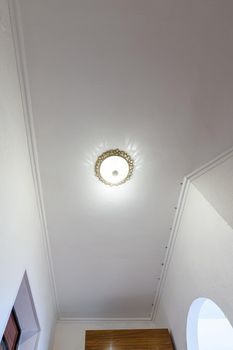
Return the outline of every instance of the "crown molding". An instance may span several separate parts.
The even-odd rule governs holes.
[[[44,204],[41,181],[39,169],[39,163],[37,153],[37,149],[33,121],[33,112],[31,103],[31,99],[25,52],[24,42],[22,28],[20,11],[18,2],[15,0],[8,0],[8,6],[10,18],[13,42],[15,53],[17,70],[21,97],[27,141],[30,163],[34,186],[37,204],[41,225],[42,238],[46,255],[52,292],[54,304],[57,312],[57,317],[60,313],[60,309],[57,296],[57,290],[55,280],[51,251],[48,233]]]
[[[43,241],[47,259],[51,285],[53,293],[54,302],[57,313],[57,322],[61,323],[92,322],[151,322],[151,317],[143,318],[69,318],[59,317],[61,313],[59,304],[56,284],[52,257],[46,218],[43,195],[41,180],[40,175],[38,155],[33,120],[33,111],[32,107],[30,89],[24,43],[20,11],[19,5],[16,0],[8,0],[8,5],[10,17],[16,61],[21,96],[27,140],[30,162],[38,209],[42,230]]]
[[[175,207],[177,208],[175,214],[173,221],[171,232],[167,246],[168,248],[165,256],[163,269],[160,277],[159,286],[158,286],[153,305],[151,315],[151,321],[155,321],[161,297],[163,291],[164,285],[166,279],[170,261],[173,254],[175,244],[182,216],[186,201],[188,190],[189,190],[190,182],[186,176],[183,180],[183,182],[180,193],[177,206]]]
[[[118,323],[122,322],[126,323],[139,322],[152,323],[151,318],[152,317],[142,318],[70,318],[60,317],[57,322],[57,323],[64,324],[86,323],[90,323],[101,322],[101,323],[108,322]]]
[[[20,10],[19,5],[16,0],[8,0],[8,5],[10,17],[16,61],[21,96],[27,140],[30,162],[38,209],[42,230],[43,242],[46,253],[51,284],[53,292],[53,296],[58,318],[57,322],[62,323],[99,322],[151,322],[151,317],[143,318],[71,318],[59,317],[60,313],[60,306],[58,300],[53,263],[50,244],[45,211],[42,187],[40,175],[38,155],[33,120],[33,113],[30,90],[27,66],[21,20]]]
[[[229,149],[212,160],[204,164],[204,165],[185,176],[182,183],[183,183],[180,193],[179,197],[176,211],[172,226],[172,228],[168,244],[168,247],[164,262],[164,268],[161,274],[160,281],[154,301],[154,305],[152,309],[151,316],[151,321],[155,321],[165,284],[171,260],[174,250],[183,213],[184,210],[189,189],[191,183],[206,173],[229,159],[233,157],[233,148]]]
[[[33,121],[33,112],[32,108],[29,83],[26,60],[19,5],[16,0],[8,0],[8,4],[15,52],[19,81],[24,116],[24,120],[26,132],[32,173],[39,214],[42,228],[43,241],[46,253],[50,277],[51,286],[53,291],[54,302],[58,315],[60,315],[60,308],[57,295],[57,291],[50,244],[49,239],[42,189],[37,151]],[[160,278],[160,282],[155,295],[153,306],[151,312],[151,316],[147,318],[66,318],[62,317],[58,318],[58,323],[102,322],[154,322],[156,318],[157,313],[162,294],[166,280],[170,262],[173,254],[176,241],[190,185],[196,179],[233,156],[233,147],[211,161],[184,177],[183,184],[180,193],[171,231],[164,263],[164,267]]]
[[[219,155],[212,160],[204,164],[204,165],[197,169],[192,172],[186,176],[187,179],[192,182],[194,181],[212,169],[216,167],[229,159],[233,157],[233,147],[232,147]]]

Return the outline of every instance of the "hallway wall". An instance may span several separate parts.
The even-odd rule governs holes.
[[[38,209],[29,155],[19,84],[10,22],[8,0],[0,0],[0,127],[0,274],[1,278],[0,285],[0,340],[4,331],[8,318],[16,297],[23,275],[26,269],[31,288],[41,328],[38,350],[45,350],[49,348],[56,315],[48,269],[47,259]]]
[[[182,350],[187,349],[186,344],[186,324],[188,311],[193,300],[199,297],[206,297],[212,299],[221,308],[233,325],[233,299],[232,295],[233,285],[233,276],[232,272],[233,260],[233,230],[222,218],[196,188],[192,185],[190,185],[186,203],[180,225],[175,246],[169,267],[165,285],[159,307],[156,319],[157,324],[162,325],[165,319],[171,331],[177,349]]]

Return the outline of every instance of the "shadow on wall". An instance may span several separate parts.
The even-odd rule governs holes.
[[[12,311],[11,315],[13,314],[15,318],[19,332],[19,337],[17,341],[17,350],[29,350],[36,349],[39,338],[40,328],[38,319],[35,307],[33,300],[29,283],[26,271],[21,282],[19,289]],[[12,329],[12,319],[10,315],[10,317],[1,343],[2,349],[8,348],[7,334],[9,339],[12,338],[9,333],[14,332],[14,329]]]

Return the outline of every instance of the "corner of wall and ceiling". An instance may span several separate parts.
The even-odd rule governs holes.
[[[155,298],[154,304],[151,315],[151,320],[154,321],[156,320],[157,313],[163,291],[165,284],[168,272],[169,267],[174,250],[181,220],[185,206],[188,193],[190,185],[193,181],[197,179],[212,169],[216,167],[230,158],[233,157],[233,148],[229,149],[215,158],[189,174],[185,176],[182,183],[182,187],[180,193],[173,222],[171,229],[171,233],[169,239],[167,252],[164,261],[164,267],[161,274],[160,281]]]
[[[33,114],[31,102],[29,82],[27,68],[22,30],[21,19],[19,5],[16,0],[7,0],[9,9],[15,52],[22,102],[24,116],[24,120],[27,138],[31,167],[38,207],[39,214],[42,228],[44,246],[46,252],[50,277],[51,285],[53,292],[54,303],[56,307],[58,318],[58,322],[65,323],[105,321],[103,322],[114,321],[132,322],[136,321],[143,322],[154,322],[156,317],[163,290],[165,284],[170,262],[172,257],[185,204],[190,184],[193,181],[205,173],[233,156],[233,148],[222,154],[198,169],[184,177],[177,205],[168,243],[168,247],[164,261],[163,267],[156,292],[150,317],[144,318],[68,318],[60,317],[60,308],[57,295],[57,291],[54,272],[46,218],[41,181],[40,176],[39,166],[33,121]]]
[[[7,0],[11,26],[14,47],[19,84],[23,111],[25,128],[31,168],[37,204],[41,225],[43,242],[48,264],[50,280],[54,303],[58,317],[59,317],[60,311],[57,294],[51,251],[49,240],[44,204],[42,190],[37,152],[33,122],[33,118],[30,92],[28,75],[27,71],[23,36],[22,31],[21,19],[19,5],[16,0]]]

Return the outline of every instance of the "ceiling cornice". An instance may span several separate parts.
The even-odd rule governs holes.
[[[124,322],[147,322],[145,323],[151,322],[151,318],[150,317],[146,318],[141,317],[139,318],[70,318],[60,317],[58,320],[59,323],[67,324],[68,323],[76,323],[103,322],[117,322],[115,323]]]
[[[38,210],[41,224],[44,247],[47,259],[51,285],[55,308],[59,317],[60,311],[57,295],[57,292],[53,267],[51,251],[49,240],[45,210],[40,176],[39,167],[33,121],[33,115],[31,101],[29,82],[26,61],[20,13],[18,2],[14,0],[8,0],[8,5],[10,17],[11,27],[15,52],[16,62],[21,96],[27,140],[31,168]]]
[[[145,318],[68,318],[60,317],[60,307],[57,294],[57,290],[54,270],[48,231],[47,224],[40,174],[37,148],[35,134],[34,130],[33,115],[29,82],[24,43],[19,5],[16,0],[8,0],[9,9],[12,31],[18,75],[23,109],[25,126],[32,173],[40,220],[42,229],[43,240],[47,257],[51,285],[53,292],[54,303],[56,308],[58,321],[64,323],[87,322],[134,322],[134,321],[145,322],[151,321],[151,317]]]
[[[164,267],[161,274],[159,286],[155,297],[154,304],[151,315],[151,321],[155,321],[156,319],[158,309],[161,298],[166,280],[169,267],[174,250],[183,213],[186,202],[187,196],[189,189],[191,183],[198,178],[227,160],[233,156],[233,148],[228,150],[189,174],[184,177],[177,206],[175,208],[176,211],[171,229],[171,232],[168,244],[168,247],[164,262]]]
[[[9,11],[10,15],[13,39],[14,43],[16,59],[24,116],[24,120],[27,138],[31,167],[38,207],[39,214],[41,222],[43,239],[45,249],[47,257],[49,271],[54,300],[58,316],[58,323],[92,322],[153,322],[155,321],[160,301],[174,249],[181,220],[189,188],[191,182],[229,158],[233,156],[233,148],[224,153],[188,175],[184,177],[177,206],[175,208],[175,213],[166,255],[164,260],[162,272],[160,278],[159,285],[157,289],[150,317],[146,318],[69,318],[59,317],[60,313],[60,308],[57,295],[57,291],[50,245],[42,190],[37,151],[33,121],[33,112],[32,108],[29,83],[23,38],[20,11],[18,2],[14,0],[8,0]]]

